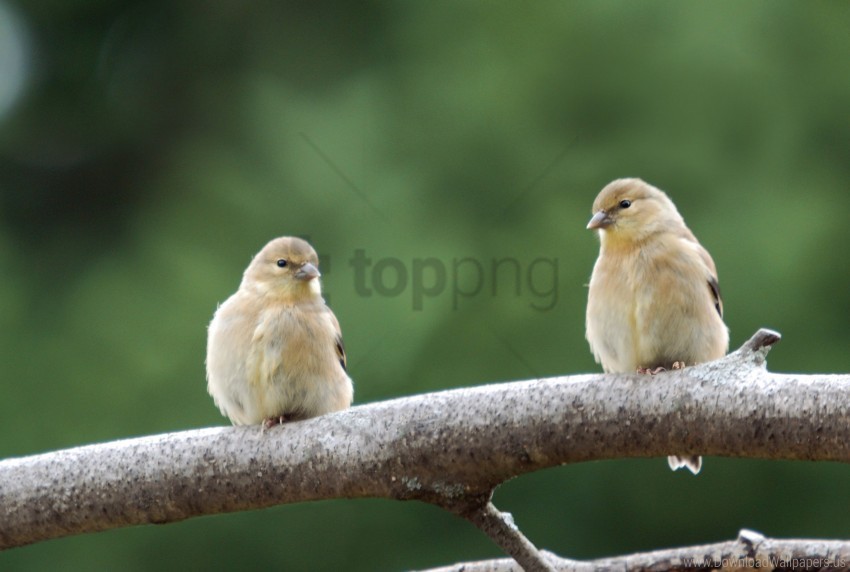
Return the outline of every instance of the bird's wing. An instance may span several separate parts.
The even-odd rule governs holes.
[[[706,267],[707,271],[707,281],[714,303],[715,308],[720,316],[723,317],[723,306],[722,297],[719,285],[715,263],[707,250],[701,245],[693,234],[688,228],[684,228],[681,237],[688,241],[692,242],[701,260]]]
[[[723,307],[722,298],[719,285],[716,276],[710,274],[708,281],[709,286],[714,299],[714,305],[717,311],[721,318],[723,317]]]
[[[335,339],[336,345],[335,349],[342,369],[347,371],[347,363],[343,340],[339,323],[333,312],[329,310],[330,317],[336,333]]]

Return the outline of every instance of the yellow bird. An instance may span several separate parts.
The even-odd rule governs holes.
[[[721,358],[728,349],[728,331],[722,319],[723,309],[715,265],[710,255],[699,243],[668,196],[637,177],[614,180],[604,188],[595,199],[587,228],[599,230],[600,252],[591,276],[586,317],[586,337],[597,362],[609,373],[644,372],[690,365]],[[668,456],[671,469],[686,467],[696,475],[702,464],[701,456]]]
[[[221,411],[235,426],[263,423],[267,427],[286,421],[308,418],[348,408],[353,399],[353,384],[346,371],[346,361],[339,323],[321,295],[317,253],[305,240],[292,237],[281,237],[271,241],[256,255],[244,273],[239,289],[218,308],[209,326],[206,360],[208,391]]]

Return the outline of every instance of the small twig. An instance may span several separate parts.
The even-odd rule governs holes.
[[[741,353],[745,352],[755,354],[754,360],[759,366],[765,362],[766,356],[774,344],[781,340],[781,334],[773,330],[761,328],[737,351]]]
[[[522,533],[514,523],[511,514],[501,512],[488,500],[484,502],[478,501],[448,505],[443,505],[443,507],[465,518],[490,537],[504,552],[510,556],[527,572],[555,572],[554,568],[543,553],[536,548]]]

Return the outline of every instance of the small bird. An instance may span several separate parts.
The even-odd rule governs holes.
[[[293,237],[281,237],[270,241],[253,259],[245,271],[238,290],[218,307],[209,326],[206,362],[208,391],[221,411],[235,426],[263,423],[266,428],[286,421],[303,419],[349,408],[353,397],[353,384],[346,371],[346,359],[338,320],[322,298],[317,253],[305,240]]]
[[[717,359],[725,355],[728,348],[728,331],[722,319],[723,309],[715,265],[710,255],[699,243],[668,196],[637,177],[614,180],[604,188],[595,199],[587,228],[599,230],[600,252],[591,276],[586,317],[586,337],[597,362],[609,373],[647,372],[651,373]],[[671,469],[686,467],[696,475],[702,463],[701,456],[668,456]]]

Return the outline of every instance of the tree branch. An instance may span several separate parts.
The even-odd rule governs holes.
[[[512,515],[501,512],[490,502],[489,498],[483,502],[479,501],[455,503],[443,507],[467,519],[486,534],[509,555],[514,559],[510,562],[515,562],[528,572],[554,572],[555,569],[547,556],[536,548],[522,533],[513,521]]]
[[[0,462],[0,549],[52,538],[138,524],[171,522],[201,515],[267,507],[278,504],[335,498],[376,497],[424,501],[454,510],[480,526],[507,550],[505,521],[500,526],[488,498],[495,487],[514,476],[565,463],[626,457],[666,456],[669,452],[782,459],[850,461],[850,375],[785,375],[766,372],[765,356],[779,334],[762,329],[737,351],[718,361],[656,375],[579,375],[467,388],[375,403],[261,432],[257,426],[203,429],[99,444]],[[521,534],[514,538],[513,556],[532,555],[533,548]],[[477,501],[487,512],[465,514],[456,508]]]
[[[700,570],[720,569],[724,570],[749,569],[756,568],[769,571],[800,570],[846,569],[850,563],[850,542],[844,541],[768,539],[752,531],[742,530],[737,540],[707,545],[662,550],[583,562],[561,559],[554,555],[546,554],[555,571],[564,572],[616,571],[621,572]],[[513,559],[498,559],[457,564],[428,570],[422,572],[517,572],[523,570]]]

